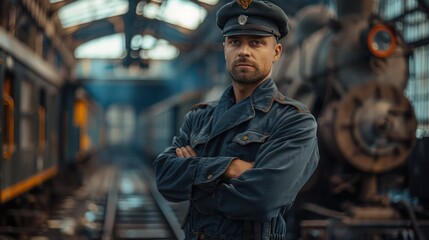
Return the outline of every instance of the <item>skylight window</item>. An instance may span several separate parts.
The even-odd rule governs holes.
[[[59,17],[61,21],[63,27],[66,28],[93,21],[110,17],[125,14],[128,10],[128,0],[79,0],[66,5],[59,10]]]
[[[114,34],[89,41],[79,46],[75,51],[75,58],[87,58],[110,59],[118,59],[123,57],[125,52],[124,36],[123,32],[118,34]]]
[[[163,60],[169,60],[173,59],[177,57],[179,53],[179,51],[176,47],[172,45],[167,41],[163,39],[158,39],[151,35],[135,35],[131,41],[131,48],[134,50],[140,50],[140,58],[144,59]]]
[[[147,3],[141,2],[137,5],[137,8],[136,13],[140,15],[144,15],[145,17],[150,19],[154,19],[157,17],[160,7],[160,5],[156,3],[152,2]]]
[[[179,51],[175,46],[171,45],[168,41],[161,39],[159,39],[156,43],[154,47],[152,49],[146,50],[144,49],[140,51],[140,57],[143,59],[164,60],[169,60],[173,59],[177,57],[179,53]]]
[[[207,15],[207,11],[202,7],[188,0],[169,0],[163,2],[166,3],[160,6],[159,4],[154,2],[150,2],[143,7],[142,14],[146,17],[151,19],[155,18],[166,22],[172,24],[192,30],[195,30],[203,21]]]
[[[154,37],[150,35],[144,35],[142,38],[141,48],[144,49],[150,49],[154,47],[155,47],[155,45],[157,41],[158,40]]]
[[[85,43],[78,47],[75,52],[75,57],[79,59],[85,58],[92,59],[119,59],[124,57],[125,53],[124,34],[120,33],[121,34],[115,34],[108,36],[99,38]],[[150,35],[137,35],[132,38],[131,47],[136,50],[140,50],[140,58],[144,59],[163,60],[170,60],[175,58],[179,55],[179,50],[164,39],[158,39]]]
[[[133,37],[131,41],[131,49],[135,50],[146,49],[152,49],[155,45],[157,41],[157,38],[156,38],[151,35],[145,35],[143,36],[139,34]]]

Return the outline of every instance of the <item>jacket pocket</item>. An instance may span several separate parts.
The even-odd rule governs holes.
[[[267,133],[257,132],[253,130],[248,130],[234,136],[232,141],[233,143],[229,149],[229,152],[231,156],[240,158],[249,162],[254,162],[256,159],[256,155],[261,145],[266,142],[269,136]]]
[[[263,133],[254,131],[252,130],[248,130],[248,131],[238,134],[234,137],[233,141],[239,144],[244,146],[245,145],[253,143],[264,143],[269,136],[267,133]]]

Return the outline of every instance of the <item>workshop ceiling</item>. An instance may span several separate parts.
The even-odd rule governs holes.
[[[212,48],[219,45],[220,33],[215,24],[216,12],[227,0],[49,0],[49,8],[51,13],[61,24],[63,31],[76,58],[122,59],[123,65],[128,66],[138,59],[153,60],[170,60],[182,52],[192,51],[196,48]],[[300,8],[307,5],[322,2],[315,0],[271,0],[282,8],[290,17]]]

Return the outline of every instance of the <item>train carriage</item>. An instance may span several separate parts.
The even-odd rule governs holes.
[[[57,101],[62,80],[49,65],[40,64],[41,60],[36,57],[28,48],[11,38],[5,33],[1,31],[2,45],[2,96],[3,100],[2,119],[2,131],[6,133],[2,140],[2,159],[1,163],[2,177],[1,187],[2,191],[1,199],[3,203],[18,196],[52,177],[57,173],[58,150],[57,142],[59,138],[58,124],[55,120],[59,113],[59,101]],[[22,169],[17,171],[14,169]]]

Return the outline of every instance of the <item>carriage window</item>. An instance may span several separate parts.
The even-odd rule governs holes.
[[[38,145],[39,154],[43,154],[45,150],[46,140],[46,95],[44,90],[42,89],[39,96],[40,96],[38,112],[39,124],[39,147]]]
[[[2,157],[5,159],[9,159],[12,155],[14,151],[14,100],[12,96],[12,92],[11,88],[12,82],[10,77],[6,76],[5,80],[3,93],[2,120],[2,127],[4,134],[2,149]]]
[[[74,117],[73,121],[75,126],[80,128],[80,150],[88,150],[92,147],[92,142],[88,132],[88,123],[90,118],[88,117],[91,113],[90,112],[88,103],[83,99],[77,99],[74,104]]]
[[[25,81],[23,81],[21,85],[21,89],[20,94],[21,98],[20,105],[20,109],[21,113],[28,114],[29,114],[32,112],[33,106],[33,100],[32,102],[33,94],[33,87],[29,82]]]
[[[21,149],[26,150],[33,150],[35,145],[34,140],[34,128],[33,124],[34,124],[33,118],[34,110],[33,112],[34,107],[33,94],[33,87],[30,83],[26,81],[22,81],[20,95],[20,110],[21,114],[20,129],[20,141],[19,139]]]

